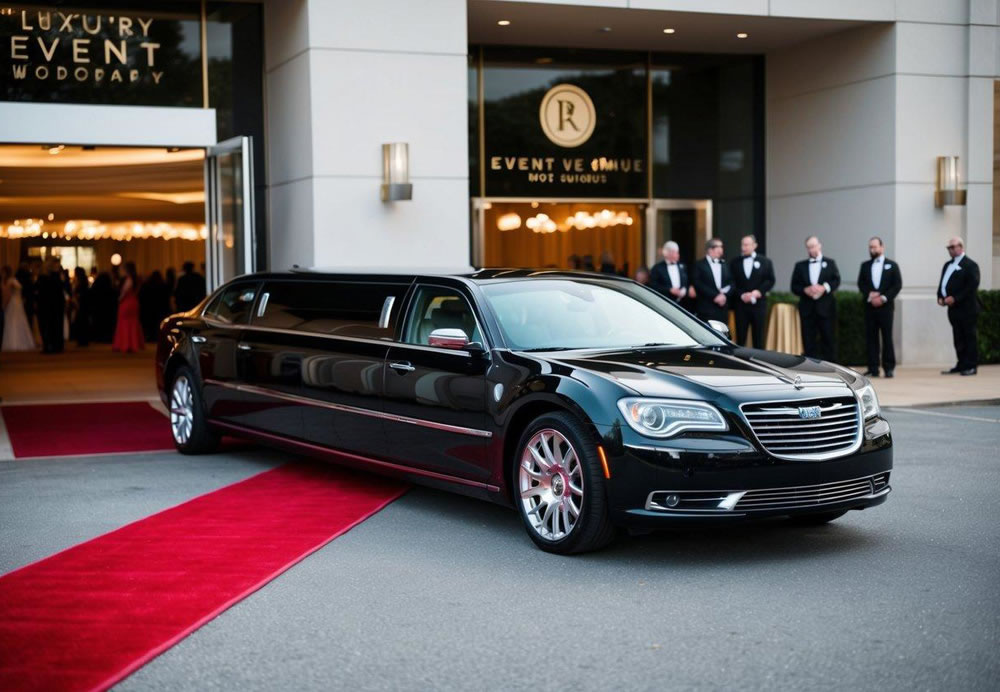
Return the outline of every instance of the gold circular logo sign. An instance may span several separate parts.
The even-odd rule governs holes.
[[[568,148],[576,147],[586,142],[593,133],[596,123],[596,111],[593,103],[588,94],[582,89],[572,84],[560,84],[553,87],[547,92],[542,100],[539,112],[541,127],[548,139],[557,145]]]

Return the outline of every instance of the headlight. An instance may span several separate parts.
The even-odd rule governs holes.
[[[641,398],[625,398],[618,401],[618,406],[630,427],[646,437],[666,438],[686,430],[723,431],[729,429],[726,421],[715,407],[706,403],[680,400],[647,399]]]
[[[866,420],[879,414],[880,410],[879,404],[876,393],[872,385],[869,384],[856,391],[861,404],[863,415],[863,419]]]

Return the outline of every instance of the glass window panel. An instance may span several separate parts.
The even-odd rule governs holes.
[[[407,285],[390,283],[361,283],[300,281],[267,283],[264,290],[267,300],[263,315],[254,315],[253,324],[257,326],[357,337],[391,339],[397,314]],[[387,326],[380,326],[380,320],[388,298],[393,298]]]

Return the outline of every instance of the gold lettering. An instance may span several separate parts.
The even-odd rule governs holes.
[[[635,159],[634,164],[634,171],[637,173],[642,173],[643,164],[641,159]]]
[[[163,76],[163,72],[155,72],[155,71],[151,73],[154,81],[154,84],[159,84],[160,80]]]
[[[148,31],[154,19],[150,18],[144,21],[141,17],[136,19],[142,28],[142,32],[144,37],[148,37]]]
[[[11,36],[11,59],[18,60],[29,60],[26,52],[20,55],[18,51],[25,51],[28,38],[27,36]]]
[[[95,68],[94,75],[95,81],[99,82],[102,81],[106,71],[102,68]]]
[[[22,9],[21,14],[21,29],[27,31],[34,29],[35,28],[27,23],[27,11]]]
[[[632,169],[632,160],[626,159],[621,161],[621,168],[623,172],[630,172]]]
[[[49,75],[49,68],[44,65],[40,65],[35,68],[35,75],[36,79],[43,80],[47,79]]]
[[[160,47],[160,43],[142,42],[139,47],[145,48],[147,52],[147,62],[149,67],[153,67],[155,64],[155,59],[154,52]]]
[[[531,162],[531,170],[536,171],[543,170],[543,166],[544,162],[542,158],[538,157],[532,157]]]
[[[572,167],[572,160],[570,159],[562,159],[562,164],[565,171],[570,171]]]
[[[41,36],[37,36],[37,41],[40,47],[46,62],[51,62],[54,52],[60,41],[58,37],[53,40],[51,45],[47,51],[44,40]]]
[[[493,156],[491,159],[491,170],[502,170],[501,161],[501,157],[497,156]]]
[[[583,163],[583,159],[579,158],[574,159],[574,172],[583,172],[584,168]]]
[[[65,66],[59,65],[61,66],[57,66],[56,71],[57,79],[61,81],[66,79],[68,75],[68,71]]]
[[[516,161],[516,157],[504,157],[504,162],[507,170],[513,170],[515,166]]]
[[[96,19],[96,26],[92,31],[89,27],[88,19],[88,15],[82,15],[81,19],[83,30],[92,35],[95,35],[100,32],[101,27],[102,23],[102,16],[97,14]]]
[[[39,11],[37,14],[37,19],[39,28],[45,31],[49,31],[52,25],[51,22],[51,12],[47,11],[43,12]]]
[[[59,29],[59,32],[65,31],[69,33],[73,33],[72,23],[74,19],[79,16],[76,14],[66,14],[62,12],[57,13],[62,19],[62,23]]]
[[[120,40],[120,48],[115,46],[114,42],[109,39],[105,39],[104,48],[105,64],[110,65],[112,52],[116,56],[121,64],[127,64],[127,55],[126,40]]]
[[[74,76],[77,81],[81,82],[87,79],[89,73],[87,68],[81,67],[77,67],[74,71]]]
[[[519,157],[517,164],[518,170],[523,171],[528,171],[528,157]]]
[[[137,69],[130,69],[129,72],[129,82],[136,82],[139,78],[139,73]]]
[[[554,160],[556,160],[552,157],[546,157],[545,160],[546,164],[546,168],[548,171],[552,171],[553,169]]]
[[[90,59],[88,54],[90,39],[74,38],[72,42],[73,60],[76,63],[89,63]]]
[[[110,82],[122,82],[122,77],[118,69],[116,69],[111,72]]]
[[[132,25],[132,19],[121,15],[118,19],[119,36],[133,36]]]
[[[15,79],[24,80],[26,77],[28,65],[12,65],[13,73]]]

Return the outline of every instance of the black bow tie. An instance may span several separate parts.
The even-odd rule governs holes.
[[[668,261],[667,266],[677,266],[677,263],[675,262],[669,262]]]
[[[821,260],[817,259],[810,259],[809,262],[810,264],[819,262]]]
[[[744,255],[743,258],[744,260],[749,259],[753,259],[753,256],[751,255]]]

